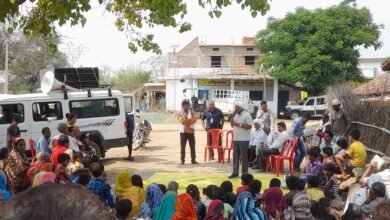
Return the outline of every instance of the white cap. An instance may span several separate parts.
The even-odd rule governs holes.
[[[241,100],[240,101],[236,101],[235,106],[237,106],[245,110],[246,110],[247,106],[247,103],[245,101]]]
[[[336,99],[333,99],[332,102],[332,106],[334,106],[341,105],[341,104],[340,100]]]

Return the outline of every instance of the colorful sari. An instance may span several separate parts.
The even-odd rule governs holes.
[[[253,220],[265,220],[267,219],[263,212],[261,211],[259,207],[255,207],[255,205],[254,198],[252,193],[248,191],[242,191],[237,197],[237,201],[235,206],[234,209],[233,219],[236,220],[248,219]]]
[[[171,220],[197,220],[197,218],[194,201],[190,195],[186,193],[182,193],[184,194],[179,195],[176,200],[176,211],[174,215],[172,216]]]
[[[147,187],[146,192],[146,201],[141,207],[141,217],[146,218],[153,218],[154,215],[157,210],[160,206],[164,197],[164,195],[162,191],[157,184],[151,184]]]
[[[175,208],[176,198],[177,198],[176,194],[166,194],[159,208],[158,209],[154,218],[156,220],[170,220],[171,218],[175,213]]]
[[[46,183],[50,183],[54,184],[56,181],[56,174],[53,172],[48,172],[42,171],[38,173],[37,173],[34,178],[32,183],[32,187],[35,187]]]
[[[217,199],[215,200],[214,200],[210,203],[209,208],[206,215],[205,220],[224,220],[224,218],[222,212],[224,209],[224,205],[222,201],[218,199]]]

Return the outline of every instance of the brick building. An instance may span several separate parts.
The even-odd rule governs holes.
[[[180,104],[184,97],[183,90],[187,88],[187,96],[191,97],[194,93],[199,97],[203,97],[210,98],[213,89],[221,89],[242,90],[249,91],[251,100],[258,104],[263,100],[267,100],[269,108],[276,114],[280,110],[291,100],[297,101],[300,100],[300,92],[294,88],[286,85],[260,71],[259,66],[256,62],[261,55],[255,46],[255,38],[243,37],[242,44],[236,45],[209,45],[201,43],[197,37],[180,50],[176,52],[168,53],[168,62],[166,75],[161,79],[166,81],[166,106],[167,110],[180,110]]]

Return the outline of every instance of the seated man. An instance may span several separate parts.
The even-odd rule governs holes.
[[[260,151],[260,169],[265,170],[268,155],[279,155],[280,153],[281,148],[285,142],[289,139],[289,135],[286,130],[286,125],[284,122],[281,122],[277,123],[277,132],[275,131],[268,136],[268,148],[262,149]]]
[[[364,168],[366,161],[367,154],[365,146],[359,141],[360,137],[360,133],[358,129],[354,129],[349,133],[348,138],[350,143],[351,143],[350,147],[346,150],[345,154],[340,155],[336,155],[336,162],[339,167],[341,172],[341,176],[343,179],[347,179],[347,173],[351,173],[353,168]],[[348,158],[350,160],[346,163],[347,169],[347,172],[346,170],[344,167],[344,163]]]
[[[319,147],[320,147],[321,150],[326,147],[328,147],[332,148],[334,153],[335,153],[336,149],[336,144],[332,141],[334,136],[333,132],[329,131],[326,131],[324,134],[324,136],[321,143]]]
[[[361,207],[363,213],[367,216],[371,216],[374,212],[374,211],[377,206],[385,201],[386,201],[386,189],[385,185],[381,182],[375,182],[377,183],[373,183],[369,191],[369,195],[367,200]]]

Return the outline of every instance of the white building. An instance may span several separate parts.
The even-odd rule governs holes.
[[[258,104],[263,100],[267,101],[269,107],[275,114],[287,105],[287,102],[292,100],[296,101],[300,100],[300,91],[293,86],[288,85],[260,72],[256,61],[261,55],[255,46],[255,38],[244,37],[241,45],[212,45],[200,44],[198,37],[193,40],[178,52],[168,54],[168,62],[166,76],[160,79],[166,81],[166,109],[170,111],[176,110],[180,110],[182,101],[184,97],[183,92],[184,89],[202,89],[197,91],[197,96],[210,98],[213,89],[225,89],[249,91],[251,100]],[[264,81],[266,86],[264,92]]]
[[[381,68],[381,65],[385,59],[386,58],[360,58],[359,60],[358,67],[361,71],[364,78],[370,80],[374,78],[376,76],[383,72]]]

